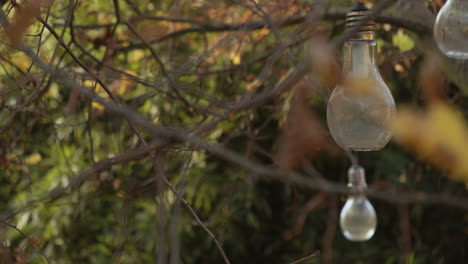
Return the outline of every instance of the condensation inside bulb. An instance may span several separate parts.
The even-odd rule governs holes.
[[[457,59],[468,59],[468,1],[464,0],[449,0],[439,12],[434,28],[434,37],[439,48],[443,53],[449,57]]]
[[[377,224],[377,220],[376,213],[371,203],[364,197],[350,197],[345,204],[340,214],[340,226],[343,234],[348,240],[353,241],[365,241],[370,239],[374,235],[376,228]]]
[[[356,41],[345,44],[344,65],[344,70],[346,77],[344,84],[335,88],[329,100],[327,110],[327,120],[330,131],[336,143],[344,149],[356,151],[369,151],[382,149],[387,144],[391,137],[391,132],[388,126],[396,111],[395,104],[390,91],[381,78],[374,61],[375,51],[375,47],[374,43]]]

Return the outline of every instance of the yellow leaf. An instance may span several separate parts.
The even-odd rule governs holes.
[[[120,82],[119,89],[117,90],[117,94],[120,96],[124,95],[130,87],[134,82],[133,80],[127,77],[123,77],[123,78]],[[129,70],[125,70],[125,72],[131,75],[136,76],[137,74],[136,72]]]
[[[468,128],[462,114],[452,107],[442,103],[435,103],[430,105],[425,113],[421,113],[411,109],[401,109],[397,117],[392,125],[395,139],[406,146],[415,153],[420,155],[439,168],[450,172],[452,179],[468,183]]]
[[[139,61],[144,58],[145,54],[145,52],[144,51],[140,49],[136,49],[136,50],[130,52],[128,56],[128,59],[130,63],[136,62]]]
[[[231,52],[229,55],[230,59],[234,65],[237,65],[241,63],[241,58],[239,54],[240,53],[235,52]]]
[[[105,89],[99,84],[96,84],[96,87],[95,91],[99,96],[104,98],[109,99],[109,96]]]
[[[42,159],[42,157],[39,153],[36,153],[32,154],[25,158],[24,161],[27,165],[35,165],[39,163]]]
[[[27,69],[30,67],[32,61],[30,57],[23,53],[21,53],[16,56],[13,57],[13,63],[26,73]]]
[[[270,33],[270,31],[267,27],[263,28],[253,33],[253,38],[257,40],[258,40],[266,36]]]
[[[92,104],[92,108],[94,108],[101,111],[104,110],[105,107],[99,103],[98,102],[94,102],[93,100]]]
[[[256,79],[252,81],[247,83],[246,85],[246,89],[249,91],[250,91],[262,83],[261,82],[259,79]]]
[[[94,81],[90,80],[85,80],[83,83],[84,86],[90,88],[94,87]]]
[[[107,93],[101,85],[92,80],[85,80],[83,83],[84,86],[92,89],[95,85],[95,92],[101,97],[106,98],[104,99],[109,99],[109,95]],[[91,105],[93,109],[96,109],[100,111],[104,110],[105,107],[99,103],[94,101]]]

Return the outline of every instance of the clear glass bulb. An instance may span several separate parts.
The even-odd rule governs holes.
[[[434,27],[434,37],[439,48],[443,53],[449,57],[459,59],[468,59],[468,0],[448,0],[439,12]]]
[[[358,193],[349,197],[341,211],[340,216],[340,226],[343,234],[349,241],[365,241],[370,239],[374,235],[377,224],[377,216],[374,208],[367,198],[362,194]],[[349,169],[348,174],[349,183],[348,186],[355,192],[361,192],[367,188],[365,177],[364,169],[358,165],[354,165]]]
[[[369,201],[365,196],[351,196],[346,202],[340,214],[340,226],[343,234],[348,240],[353,241],[365,241],[370,239],[374,234],[376,229],[377,223],[377,219],[375,209]]]
[[[335,141],[341,148],[354,151],[369,151],[382,149],[389,141],[391,137],[391,132],[388,126],[389,121],[393,118],[396,112],[395,102],[389,89],[381,78],[376,61],[377,50],[374,35],[375,22],[370,22],[360,31],[344,44],[343,63],[343,73],[345,77],[344,83],[336,87],[330,97],[327,108],[327,120],[330,132]],[[347,27],[352,27],[367,11],[353,11],[347,15]]]

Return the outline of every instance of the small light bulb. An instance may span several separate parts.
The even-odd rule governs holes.
[[[349,241],[365,241],[370,239],[374,235],[377,224],[377,216],[374,208],[367,198],[363,194],[359,193],[363,191],[367,188],[364,169],[360,166],[354,164],[348,171],[348,185],[355,194],[351,195],[346,202],[340,213],[340,226],[343,234]]]
[[[351,196],[346,202],[340,214],[340,225],[343,234],[348,240],[353,241],[365,241],[370,239],[374,234],[376,229],[377,223],[377,219],[375,210],[371,203],[363,196]]]
[[[439,12],[437,16],[434,28],[434,38],[440,50],[449,57],[457,59],[468,59],[468,0],[448,0]]]
[[[336,143],[345,150],[362,151],[380,150],[388,143],[391,137],[391,132],[388,124],[396,113],[395,103],[391,93],[380,75],[376,61],[377,51],[374,38],[375,22],[371,18],[344,44],[343,65],[344,83],[336,87],[330,97],[327,108],[327,120],[330,132]],[[347,16],[346,26],[348,30],[352,29],[369,14],[369,10],[361,3],[358,3]]]

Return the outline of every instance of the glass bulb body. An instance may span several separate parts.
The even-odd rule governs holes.
[[[449,57],[459,59],[468,59],[468,0],[448,0],[439,12],[437,16],[434,28],[434,38],[440,50]]]
[[[340,214],[340,226],[343,234],[348,240],[353,241],[365,241],[370,239],[374,234],[376,229],[377,223],[377,219],[375,209],[366,197],[362,195],[358,195],[356,196],[351,196],[346,202]]]
[[[345,77],[343,84],[336,87],[330,97],[327,108],[327,120],[330,132],[335,141],[341,148],[356,151],[369,151],[382,149],[389,141],[391,137],[391,132],[388,126],[389,121],[393,118],[396,112],[395,102],[389,89],[382,79],[380,75],[376,61],[376,53],[377,55],[376,42],[373,40],[351,40],[344,43],[343,66],[343,73]]]
[[[361,166],[353,165],[348,171],[348,186],[355,194],[349,197],[341,211],[340,216],[340,226],[343,234],[349,241],[365,241],[371,238],[375,232],[377,224],[377,219],[375,209],[365,196],[359,192],[364,191],[367,187],[364,170]]]

